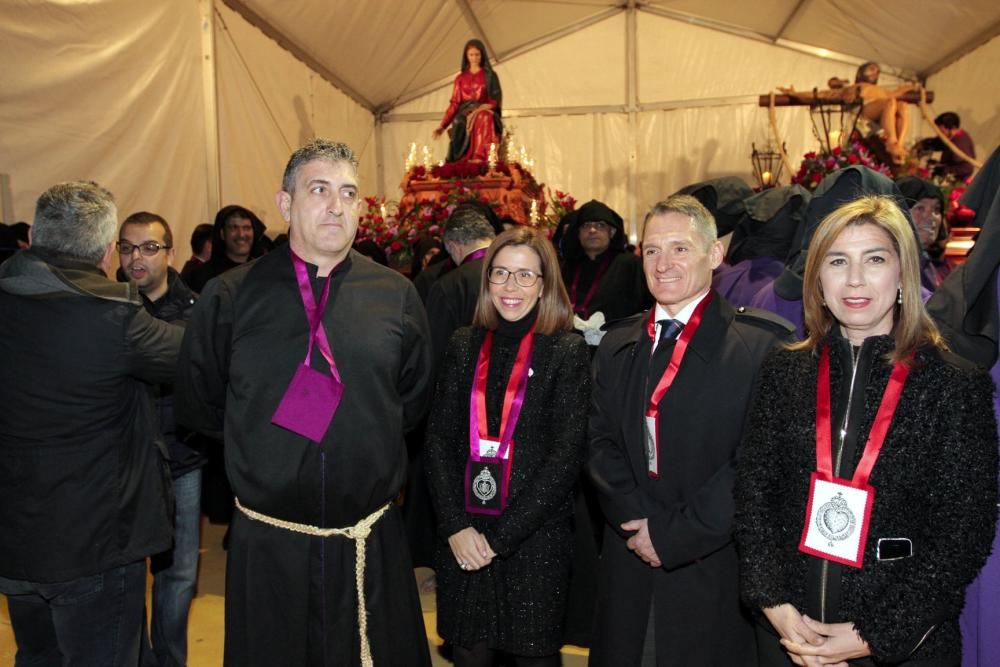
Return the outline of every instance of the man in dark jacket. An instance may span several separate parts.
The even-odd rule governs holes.
[[[211,259],[214,244],[213,239],[215,232],[213,225],[204,223],[198,225],[192,233],[190,241],[192,252],[191,256],[181,269],[180,274],[186,285],[195,271]]]
[[[39,196],[32,230],[33,245],[0,266],[0,450],[0,591],[7,596],[20,664],[136,665],[139,652],[146,571],[145,558],[170,548],[172,515],[168,473],[160,450],[148,383],[170,382],[173,377],[183,330],[148,315],[134,286],[112,282],[106,278],[117,228],[116,207],[109,192],[91,182],[57,184]]]
[[[168,448],[176,501],[174,524],[175,535],[173,549],[152,557],[151,568],[154,574],[151,630],[153,655],[160,666],[184,666],[187,662],[187,622],[197,576],[200,518],[201,470],[207,459],[193,445],[197,435],[176,427],[173,406],[173,387],[167,384],[157,386],[156,403],[161,433]],[[158,215],[144,211],[131,214],[121,225],[118,244],[120,263],[126,275],[138,287],[145,310],[155,318],[182,325],[189,319],[196,297],[171,266],[175,256],[172,231],[167,221]]]
[[[740,605],[737,555],[733,541],[733,462],[759,366],[766,354],[793,331],[793,325],[766,312],[735,309],[711,289],[712,271],[722,262],[723,252],[711,214],[692,196],[675,195],[653,207],[644,226],[643,267],[650,290],[657,303],[654,310],[623,321],[604,336],[594,361],[588,470],[596,486],[610,530],[605,530],[598,586],[598,613],[590,659],[591,666],[658,665],[755,665],[753,625]]]
[[[443,239],[445,248],[457,268],[435,281],[429,290],[426,307],[436,362],[440,364],[452,333],[460,327],[471,325],[479,293],[484,255],[495,236],[494,229],[484,214],[476,207],[469,205],[460,205],[454,210],[444,226]]]

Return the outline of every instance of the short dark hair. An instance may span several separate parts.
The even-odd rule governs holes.
[[[128,216],[121,224],[119,231],[126,226],[135,224],[148,225],[155,223],[161,224],[164,229],[164,242],[167,247],[173,248],[173,237],[171,228],[165,219],[157,214],[145,211],[139,211]]]
[[[551,241],[538,231],[530,227],[520,225],[498,235],[490,246],[484,259],[478,300],[472,325],[492,330],[498,326],[500,317],[490,297],[488,276],[493,260],[500,250],[509,246],[528,246],[539,256],[542,275],[542,287],[535,329],[537,333],[549,335],[573,329],[573,310],[562,279],[558,259]]]
[[[290,157],[285,169],[282,182],[282,191],[293,194],[298,170],[302,165],[315,160],[325,160],[332,163],[343,162],[350,165],[356,176],[359,164],[358,160],[354,152],[347,144],[320,138],[316,138],[296,150]]]
[[[958,129],[961,125],[960,117],[957,113],[948,111],[950,112],[945,112],[937,116],[934,120],[935,124],[949,129]]]
[[[445,243],[452,242],[464,245],[480,240],[493,240],[496,235],[494,229],[483,212],[474,206],[461,204],[453,211],[444,225],[442,239]]]
[[[190,242],[193,253],[197,254],[201,253],[204,248],[205,243],[212,239],[214,229],[211,224],[203,223],[197,226],[192,233]]]

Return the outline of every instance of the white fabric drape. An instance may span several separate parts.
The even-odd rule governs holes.
[[[114,193],[121,218],[140,209],[157,212],[170,222],[181,261],[189,255],[188,239],[193,226],[209,218],[198,3],[182,0],[140,3],[129,0],[107,0],[85,3],[5,2],[0,28],[0,170],[11,175],[15,218],[31,222],[38,194],[57,182],[71,180],[94,180]]]

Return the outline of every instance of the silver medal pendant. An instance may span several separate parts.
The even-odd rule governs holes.
[[[473,494],[484,504],[495,497],[497,489],[497,484],[490,472],[488,468],[483,468],[473,481]]]
[[[821,506],[816,514],[816,526],[820,533],[829,540],[836,541],[843,541],[852,535],[856,526],[856,518],[840,492]]]

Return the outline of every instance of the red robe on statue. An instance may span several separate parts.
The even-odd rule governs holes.
[[[471,161],[485,162],[488,158],[490,144],[496,144],[499,150],[499,136],[495,117],[498,107],[498,101],[490,98],[487,89],[486,72],[482,69],[473,74],[467,70],[460,73],[455,79],[451,101],[440,126],[445,128],[455,120],[448,159],[449,162],[458,162]]]

